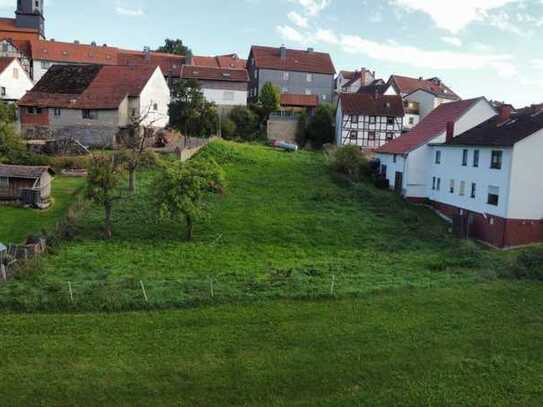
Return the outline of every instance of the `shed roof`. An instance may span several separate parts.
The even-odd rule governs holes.
[[[44,172],[48,172],[52,175],[56,174],[51,168],[47,166],[32,166],[12,165],[8,165],[0,164],[0,177],[16,178],[31,179],[36,179],[41,177]]]
[[[284,106],[288,106],[309,107],[315,107],[319,105],[319,97],[316,95],[310,95],[288,94],[286,93],[281,95],[280,105]]]
[[[202,80],[236,82],[249,82],[249,77],[246,69],[217,68],[213,67],[184,65],[181,72],[181,77],[188,80],[189,78]]]

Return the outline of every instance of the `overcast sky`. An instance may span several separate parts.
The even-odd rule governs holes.
[[[208,55],[235,52],[246,58],[251,44],[278,46],[282,44],[298,48],[310,47],[331,53],[337,69],[369,68],[385,79],[392,73],[414,76],[438,76],[463,97],[483,96],[520,105],[543,102],[543,0],[228,0],[92,0],[45,0],[47,37],[59,40],[106,43],[117,46],[138,49],[148,46],[156,47],[167,37],[182,38],[197,54]],[[0,0],[0,16],[11,16],[17,0]]]

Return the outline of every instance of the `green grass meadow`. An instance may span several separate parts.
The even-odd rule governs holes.
[[[440,406],[539,406],[543,405],[543,283],[504,279],[520,251],[498,252],[472,242],[458,241],[451,236],[448,225],[427,208],[409,205],[391,192],[375,189],[370,183],[352,184],[331,172],[325,154],[303,151],[292,155],[260,145],[214,142],[194,159],[214,158],[225,170],[227,182],[225,195],[210,197],[210,217],[197,222],[194,242],[185,242],[185,225],[159,221],[152,197],[153,169],[138,173],[139,191],[114,207],[113,241],[102,240],[100,207],[86,206],[70,227],[70,236],[0,289],[0,406],[238,406],[249,407]],[[11,240],[54,224],[52,212],[60,219],[80,184],[57,188],[57,203],[66,201],[38,220],[13,221],[13,208],[0,208],[0,219],[9,219]]]
[[[400,292],[370,295],[364,299],[328,301],[279,301],[250,305],[230,305],[179,311],[109,314],[5,315],[0,317],[0,341],[2,345],[0,398],[5,406],[245,406],[249,407],[324,406],[540,406],[543,399],[543,298],[540,284],[516,284],[496,282],[460,288],[406,289]]]
[[[38,210],[4,206],[0,207],[0,242],[5,243],[14,243],[18,244],[23,243],[28,236],[34,233],[40,233],[44,230],[50,230],[64,217],[68,208],[74,203],[77,194],[83,187],[85,182],[85,178],[65,177],[56,177],[53,182],[52,187],[53,205],[48,210]]]
[[[210,156],[224,166],[227,179],[226,194],[211,199],[211,217],[197,223],[194,242],[185,242],[185,225],[159,221],[150,193],[154,173],[150,171],[140,173],[139,194],[121,202],[114,210],[114,241],[103,241],[101,231],[102,211],[95,207],[84,214],[76,226],[76,239],[63,244],[32,269],[0,290],[0,304],[13,309],[76,310],[131,310],[151,307],[167,308],[213,302],[225,302],[280,298],[318,298],[332,294],[355,296],[370,292],[407,287],[422,287],[470,284],[477,280],[482,267],[497,260],[498,256],[475,245],[453,239],[443,221],[426,208],[410,206],[389,191],[380,191],[368,184],[353,186],[331,174],[322,153],[304,152],[290,154],[261,146],[221,142],[212,144],[196,160]],[[146,287],[149,303],[144,302],[141,281]],[[73,300],[68,295],[68,284],[72,284]]]

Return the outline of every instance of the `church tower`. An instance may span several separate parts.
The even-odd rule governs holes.
[[[30,28],[38,30],[41,37],[45,39],[45,30],[44,32],[45,25],[44,10],[43,6],[44,0],[17,0],[16,21],[16,26],[23,28]]]

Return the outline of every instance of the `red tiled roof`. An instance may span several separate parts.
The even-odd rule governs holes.
[[[15,59],[16,58],[10,57],[0,57],[0,73],[2,73]]]
[[[382,96],[374,97],[373,95],[358,93],[356,94],[342,94],[340,98],[341,108],[343,114],[352,115],[384,116],[404,117],[404,110],[402,98],[399,96]]]
[[[2,31],[15,32],[21,32],[37,34],[38,30],[33,28],[23,27],[17,27],[16,25],[16,21],[15,19],[7,18],[0,18],[0,35]]]
[[[286,49],[286,58],[281,58],[280,48],[265,47],[259,46],[253,46],[250,51],[255,60],[256,67],[262,69],[266,69],[303,72],[323,74],[334,75],[336,71],[329,53],[324,53],[312,51],[300,50]]]
[[[192,79],[216,81],[241,82],[248,82],[249,80],[247,69],[224,69],[200,66],[184,65],[181,72],[181,77],[185,79],[193,78]]]
[[[40,40],[35,40],[31,42],[32,59],[37,60],[45,60],[55,62],[77,63],[115,65],[118,63],[118,48],[113,47],[88,45],[82,44]]]
[[[119,50],[118,59],[118,63],[121,65],[158,65],[166,76],[174,76],[179,77],[181,73],[181,68],[185,61],[185,57],[181,55],[162,53],[154,52],[150,52],[146,58],[146,53],[141,51]]]
[[[419,79],[397,75],[392,75],[389,82],[395,84],[398,91],[402,94],[409,94],[421,89],[429,92],[437,96],[457,100],[461,98],[437,78],[429,79]]]
[[[229,55],[213,56],[215,57],[207,56],[193,56],[192,59],[191,65],[196,66],[201,66],[213,68],[221,68],[242,69],[246,69],[246,60],[239,58],[237,54],[227,54]]]
[[[456,122],[469,110],[480,101],[485,99],[481,98],[466,100],[442,104],[429,114],[416,126],[409,132],[391,141],[377,150],[376,153],[399,154],[405,154],[431,141],[446,130],[448,122]]]
[[[29,92],[17,103],[21,106],[34,106],[46,108],[56,107],[78,109],[117,109],[126,96],[138,96],[158,67],[146,65],[138,66],[59,65],[55,65],[47,72],[34,88]],[[62,81],[58,81],[59,77],[66,78]],[[73,72],[77,69],[77,74]]]
[[[296,106],[311,107],[315,107],[319,105],[319,97],[316,95],[309,95],[287,94],[286,93],[281,95],[281,99],[280,104],[283,106]]]

